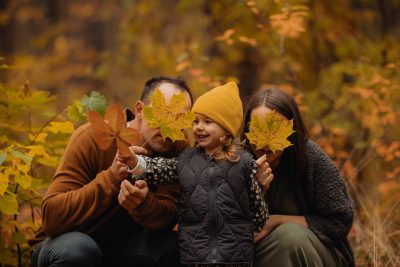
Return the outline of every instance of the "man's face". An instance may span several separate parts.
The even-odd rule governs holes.
[[[145,144],[144,146],[152,156],[157,155],[162,155],[170,152],[175,150],[175,144],[168,138],[164,141],[159,128],[152,128],[148,127],[148,122],[146,119],[142,119],[141,127],[140,127],[143,140]],[[190,110],[192,104],[190,98],[189,94],[185,91],[180,91],[182,90],[177,89],[175,85],[170,83],[163,83],[159,86],[159,90],[163,93],[166,103],[169,104],[169,102],[173,96],[173,95],[178,94],[185,92],[186,100],[187,105],[183,111],[184,112]]]

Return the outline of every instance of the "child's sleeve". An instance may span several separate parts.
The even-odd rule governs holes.
[[[134,174],[131,177],[134,181],[139,180],[144,180],[151,185],[157,186],[161,184],[173,184],[178,182],[177,173],[177,166],[178,162],[176,158],[168,159],[159,157],[153,158],[140,155],[138,161],[138,165],[130,172]],[[134,170],[139,169],[143,171]]]
[[[254,227],[256,231],[260,231],[263,227],[265,225],[266,221],[269,216],[268,208],[263,195],[260,185],[256,179],[256,175],[259,170],[258,166],[254,160],[252,160],[250,168],[250,173],[248,181],[248,185],[250,202],[250,207],[253,213],[253,221]]]

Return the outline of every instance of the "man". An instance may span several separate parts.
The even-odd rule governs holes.
[[[127,175],[126,166],[116,161],[117,147],[113,146],[104,151],[98,147],[89,128],[89,124],[85,124],[77,129],[72,136],[42,203],[42,231],[37,237],[48,237],[38,245],[31,242],[35,248],[32,253],[32,266],[40,266],[177,266],[179,261],[176,234],[170,230],[177,220],[177,200],[179,193],[179,185],[164,185],[150,190],[144,181],[139,181],[134,185],[125,182],[121,185]],[[192,96],[184,80],[166,77],[160,77],[147,80],[140,100],[136,102],[134,119],[128,123],[128,127],[136,128],[141,134],[143,150],[146,150],[148,155],[169,157],[176,156],[184,146],[162,138],[159,129],[149,128],[147,122],[143,117],[143,107],[150,103],[150,98],[155,89],[159,88],[168,103],[173,95],[184,92],[188,103],[186,109],[190,109],[192,102]],[[120,190],[124,193],[120,195],[120,205],[118,201]]]

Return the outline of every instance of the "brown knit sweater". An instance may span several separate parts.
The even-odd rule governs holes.
[[[150,230],[173,226],[177,220],[177,201],[179,194],[179,185],[163,185],[156,188],[154,192],[150,191],[144,203],[129,213],[119,205],[117,197],[119,192],[121,181],[111,173],[110,167],[116,154],[116,148],[115,144],[105,151],[100,150],[88,128],[89,124],[85,124],[77,129],[72,136],[42,203],[42,228],[34,240],[30,241],[31,246],[35,246],[47,236],[54,237],[70,231],[80,231],[88,234],[96,240],[99,244],[105,246],[110,242],[118,242],[118,237],[122,237],[140,225]]]

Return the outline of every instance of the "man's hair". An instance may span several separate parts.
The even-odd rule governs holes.
[[[169,83],[175,85],[177,89],[182,90],[180,91],[185,91],[189,94],[192,104],[193,102],[193,97],[191,92],[185,80],[181,77],[174,77],[160,76],[158,77],[154,77],[146,81],[141,95],[140,100],[146,104],[148,104],[151,93],[152,94],[154,90],[158,88],[160,84],[165,83]]]

